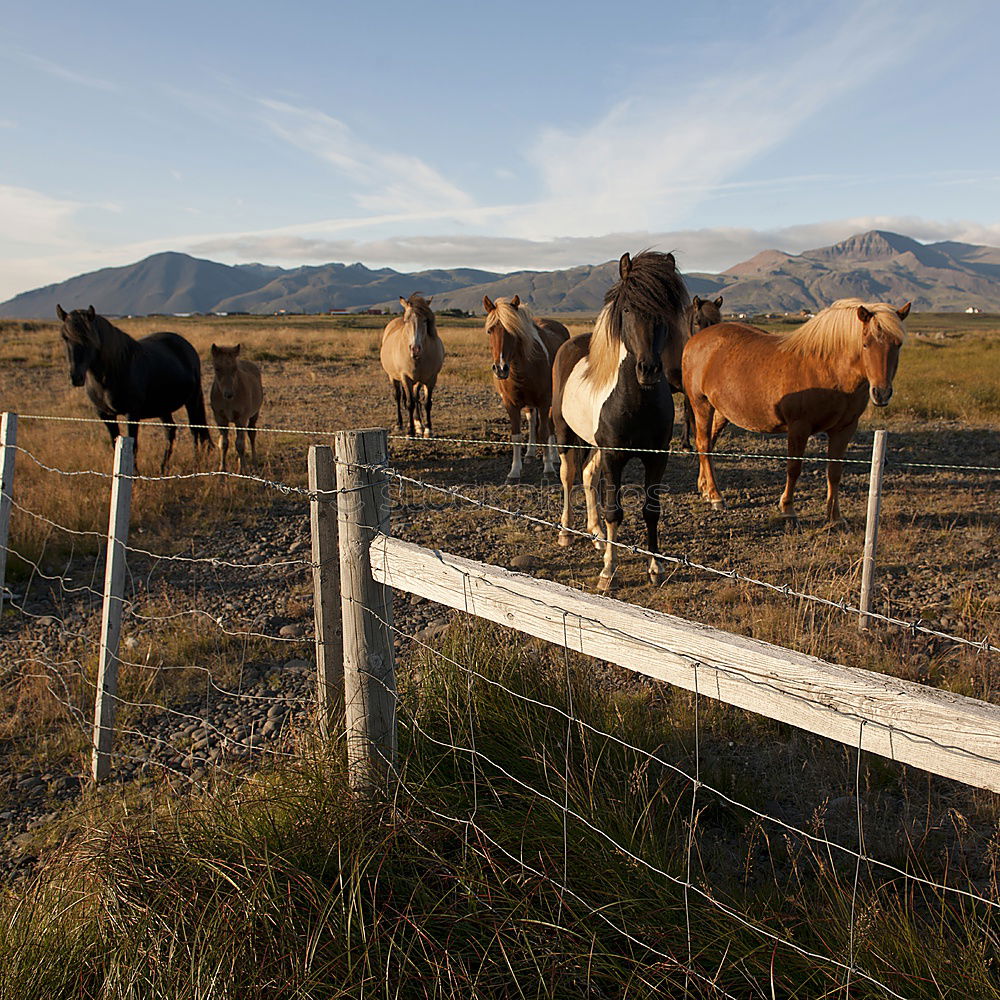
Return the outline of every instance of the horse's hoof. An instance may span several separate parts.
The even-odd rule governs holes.
[[[426,438],[430,438],[431,436],[431,431],[430,429],[425,427],[423,431],[423,437]]]
[[[713,510],[726,510],[726,504],[724,500],[720,499],[709,500]]]
[[[597,591],[604,593],[608,593],[612,591],[613,587],[613,577],[610,576],[606,576],[602,573],[598,578],[596,586]]]
[[[508,475],[505,480],[505,485],[516,485],[520,484],[521,478],[520,476],[516,476]]]
[[[566,531],[560,531],[558,536],[557,543],[560,547],[568,547],[571,543],[573,538],[572,534]]]
[[[829,532],[845,532],[850,530],[850,525],[844,518],[839,518],[839,519],[825,522],[824,528]]]
[[[595,549],[599,553],[603,553],[605,545],[604,538],[597,537],[592,539],[592,543]]]

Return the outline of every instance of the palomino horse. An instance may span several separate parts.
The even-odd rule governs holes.
[[[513,456],[506,482],[513,483],[520,479],[522,470],[522,409],[528,409],[529,455],[536,440],[544,458],[543,473],[555,473],[555,456],[554,437],[551,432],[552,362],[561,344],[569,339],[569,332],[564,325],[554,320],[535,319],[516,294],[512,299],[498,298],[495,303],[484,294],[483,305],[486,312],[485,328],[489,338],[493,362],[494,383],[510,419]]]
[[[241,345],[220,347],[213,343],[210,348],[215,377],[210,392],[210,402],[216,423],[219,427],[220,471],[225,471],[229,445],[228,424],[235,424],[235,441],[241,473],[246,471],[244,432],[249,439],[253,463],[256,464],[256,426],[263,399],[261,372],[257,365],[240,357]]]
[[[96,313],[94,307],[67,312],[57,305],[57,314],[62,323],[61,335],[66,347],[72,385],[86,387],[86,392],[101,419],[105,422],[113,444],[120,432],[117,417],[122,413],[126,416],[128,434],[138,446],[138,424],[141,419],[157,417],[165,424],[167,442],[161,463],[161,472],[166,470],[174,446],[176,427],[172,414],[182,406],[186,408],[196,449],[201,443],[210,444],[201,384],[201,366],[197,352],[187,340],[174,332],[156,332],[137,341]]]
[[[564,500],[559,544],[568,545],[571,539],[571,493],[577,466],[577,445],[595,445],[583,468],[588,528],[605,557],[597,588],[609,590],[617,565],[616,537],[623,515],[620,501],[622,472],[630,458],[639,456],[645,467],[644,517],[647,550],[657,553],[660,510],[660,486],[673,427],[674,410],[670,386],[665,377],[663,359],[674,341],[683,341],[683,314],[689,297],[671,254],[644,251],[632,259],[625,253],[619,262],[620,279],[607,293],[593,333],[572,338],[559,349],[554,366],[552,414],[561,457],[561,476]],[[599,476],[606,536],[600,530],[594,480]],[[662,575],[661,564],[654,556],[647,569],[651,583],[658,584]]]
[[[669,345],[668,354],[664,359],[668,380],[674,393],[682,393],[684,409],[684,433],[681,445],[682,450],[688,452],[692,451],[690,438],[694,420],[690,403],[683,391],[681,364],[683,349],[692,336],[699,331],[722,321],[721,308],[724,297],[720,296],[711,301],[702,299],[696,295],[685,311],[684,332],[683,342],[679,346],[673,342]]]
[[[392,319],[385,327],[382,338],[380,356],[382,366],[393,385],[397,412],[397,426],[401,430],[403,426],[402,403],[405,398],[409,418],[408,435],[431,437],[431,411],[433,390],[445,356],[444,346],[438,334],[434,314],[430,307],[430,300],[413,293],[408,299],[398,298],[404,311],[402,316]],[[420,386],[424,386],[423,418],[421,418]]]
[[[701,454],[698,484],[701,495],[716,508],[724,506],[709,455],[719,433],[728,421],[751,431],[788,434],[787,482],[779,506],[784,516],[794,518],[793,492],[801,470],[801,459],[809,436],[822,431],[828,435],[827,523],[840,521],[838,497],[843,457],[869,399],[879,408],[889,403],[910,302],[898,310],[886,303],[866,303],[854,298],[839,300],[790,333],[774,335],[741,323],[722,323],[693,337],[683,355],[683,382],[696,416],[696,447]]]

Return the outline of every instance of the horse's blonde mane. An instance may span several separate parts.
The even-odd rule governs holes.
[[[826,360],[839,356],[854,356],[860,353],[862,332],[864,325],[858,315],[858,308],[862,306],[875,315],[868,327],[877,341],[902,343],[905,338],[905,328],[895,307],[885,302],[868,302],[855,298],[839,299],[793,331],[779,335],[781,349]]]
[[[422,317],[426,322],[426,334],[431,339],[437,339],[436,317],[431,307],[431,303],[416,291],[405,300],[417,319]],[[382,344],[391,336],[405,327],[405,310],[403,315],[396,316],[383,328]]]
[[[602,385],[616,378],[621,362],[621,338],[613,335],[611,327],[611,304],[603,307],[595,322],[595,326],[591,336],[587,358],[588,362],[586,374],[591,382]]]
[[[515,308],[510,298],[500,297],[494,301],[495,308],[492,315],[501,323],[505,330],[519,341],[527,358],[535,354],[546,354],[545,346],[536,328],[534,316],[528,307],[522,304]]]

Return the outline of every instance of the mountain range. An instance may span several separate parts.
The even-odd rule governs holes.
[[[437,269],[407,273],[342,263],[286,268],[260,264],[228,265],[167,251],[127,266],[104,269],[17,295],[0,306],[0,317],[53,318],[57,301],[68,309],[94,304],[98,311],[112,316],[159,313],[312,313],[370,308],[398,309],[398,297],[415,291],[434,296],[435,309],[481,310],[482,295],[518,295],[537,312],[596,312],[617,274],[617,260],[554,271],[519,271],[507,274],[469,268]],[[724,296],[726,312],[794,312],[819,309],[836,299],[850,296],[896,303],[911,301],[916,310],[948,311],[970,308],[1000,312],[1000,248],[948,241],[924,245],[903,235],[873,229],[830,246],[793,254],[767,249],[719,274],[692,272],[684,275],[692,295]]]

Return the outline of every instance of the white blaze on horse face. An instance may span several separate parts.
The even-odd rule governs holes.
[[[411,356],[415,359],[419,358],[423,351],[425,344],[425,321],[414,316],[410,317],[409,321],[410,325],[410,350]]]
[[[581,438],[591,444],[596,444],[596,432],[603,407],[617,384],[621,361],[625,359],[627,352],[623,342],[620,347],[619,364],[610,380],[604,384],[597,384],[585,377],[588,367],[588,361],[585,356],[575,365],[567,379],[562,398],[562,417],[574,432]]]

